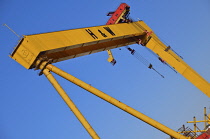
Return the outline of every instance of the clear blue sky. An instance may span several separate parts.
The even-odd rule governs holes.
[[[105,13],[115,10],[121,2],[125,2],[131,6],[131,17],[135,19],[139,18],[147,23],[154,31],[161,38],[182,56],[186,62],[206,79],[210,83],[210,41],[209,37],[210,27],[210,4],[209,0],[180,0],[172,1],[164,0],[160,1],[148,0],[127,0],[123,1],[117,0],[79,0],[75,1],[71,0],[0,0],[0,25],[6,23],[20,35],[24,35],[48,32],[92,26],[104,25],[108,19]],[[107,57],[107,53],[103,52],[66,61],[54,64],[64,70],[141,112],[175,130],[176,130],[195,116],[199,119],[203,119],[203,107],[207,107],[207,111],[210,112],[210,99],[180,75],[175,73],[166,66],[162,65],[153,55],[144,48],[138,45],[133,45],[130,47],[134,48],[151,62],[166,78],[164,79],[159,76],[153,71],[148,69],[141,63],[129,54],[125,48],[113,50],[113,53],[118,62],[114,67],[106,61]],[[19,39],[5,27],[0,26],[0,103],[0,139],[87,139],[91,138],[48,81],[44,76],[38,76],[38,71],[31,70],[27,70],[8,56],[16,45]],[[132,116],[116,108],[84,90],[57,76],[55,76],[98,134],[103,139],[137,139],[141,138],[154,139],[167,139],[167,135],[144,123]]]

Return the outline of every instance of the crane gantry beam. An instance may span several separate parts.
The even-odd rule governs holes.
[[[124,46],[138,43],[150,49],[161,58],[193,84],[209,97],[210,97],[210,84],[194,70],[186,63],[174,52],[170,48],[170,47],[161,42],[159,38],[155,34],[150,27],[146,25],[143,21],[138,21],[136,22],[115,24],[109,25],[91,27],[54,32],[38,34],[24,36],[14,51],[11,55],[12,58],[28,69],[36,68],[35,62],[39,59],[44,59],[46,60],[51,59],[52,63],[74,58],[99,52]]]
[[[139,40],[136,38],[141,38],[144,33],[144,31],[136,28],[135,24],[139,24],[141,21],[134,23],[126,23],[109,25],[99,26],[84,28],[69,30],[54,32],[39,34],[30,35],[24,36],[14,51],[10,56],[26,68],[30,69],[35,67],[35,60],[42,58],[52,59],[53,63],[69,59],[86,55],[115,48],[127,45],[134,44]]]

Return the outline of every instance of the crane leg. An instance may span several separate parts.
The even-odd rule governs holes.
[[[189,139],[189,138],[182,135],[164,125],[145,115],[132,108],[116,99],[106,94],[99,90],[84,82],[69,74],[54,66],[50,64],[49,64],[45,67],[50,71],[51,71],[64,78],[82,88],[97,96],[102,99],[119,108],[128,113],[141,120],[150,125],[167,134],[175,138],[180,139]],[[44,62],[40,65],[40,69],[46,65],[46,62]]]
[[[60,85],[53,76],[48,69],[44,69],[43,72],[44,74],[60,95],[71,110],[75,115],[80,122],[84,127],[93,139],[100,139],[96,132],[94,130],[82,114],[78,109],[76,106],[66,93]]]

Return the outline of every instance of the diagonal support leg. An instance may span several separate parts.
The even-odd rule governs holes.
[[[82,88],[99,97],[104,100],[121,109],[126,112],[143,121],[148,124],[165,133],[175,138],[180,139],[189,139],[189,138],[182,135],[164,125],[145,115],[141,113],[134,109],[110,96],[95,88],[84,82],[69,74],[54,66],[50,64],[49,64],[45,67],[49,70],[53,72],[66,79]],[[41,64],[40,68],[46,64],[44,61],[43,64]]]
[[[71,110],[75,115],[80,122],[84,127],[93,139],[100,139],[96,132],[95,132],[91,126],[82,114],[78,109],[76,106],[66,93],[56,80],[53,76],[49,71],[48,69],[44,69],[43,72],[44,74],[60,95]]]

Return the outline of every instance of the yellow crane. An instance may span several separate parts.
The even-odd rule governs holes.
[[[210,114],[207,114],[206,109],[206,107],[204,107],[204,120],[201,120],[197,121],[195,116],[193,117],[193,121],[189,121],[186,123],[193,123],[194,129],[193,127],[193,131],[191,128],[187,127],[184,125],[180,128],[178,129],[178,133],[182,134],[182,135],[190,137],[194,139],[196,138],[197,139],[209,139],[210,137]],[[204,123],[204,127],[202,131],[197,125],[197,123]]]
[[[133,44],[138,44],[148,48],[154,52],[163,61],[167,63],[209,97],[210,97],[210,84],[195,71],[176,54],[170,47],[164,44],[144,21],[132,21],[128,16],[130,7],[126,4],[122,3],[115,12],[109,13],[112,15],[109,21],[113,21],[113,23],[107,23],[107,25],[83,28],[38,34],[24,36],[18,44],[11,55],[11,57],[27,69],[40,69],[40,75],[44,74],[49,80],[76,116],[93,139],[98,139],[99,137],[75,105],[56,80],[51,73],[52,72],[64,78],[97,96],[117,107],[169,135],[175,138],[183,139],[188,138],[173,130],[147,116],[143,114],[121,102],[99,90],[51,64],[54,63],[70,59],[112,49]],[[110,63],[113,59],[111,51],[108,52],[112,60],[109,59]],[[148,68],[152,68],[151,64]]]

